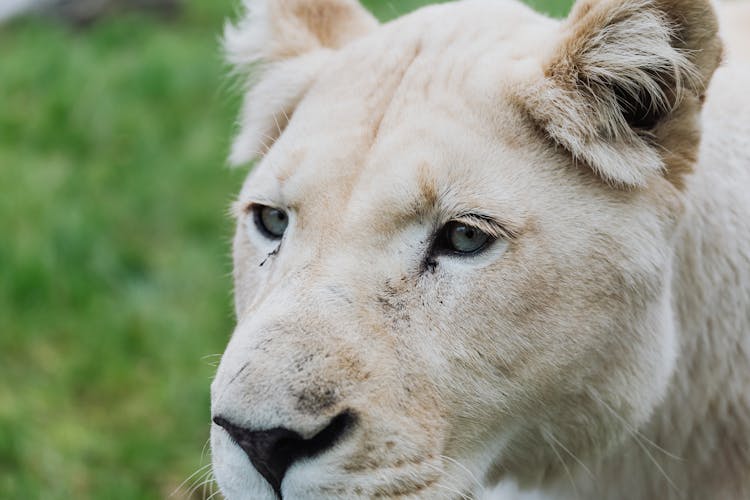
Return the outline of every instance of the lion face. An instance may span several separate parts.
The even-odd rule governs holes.
[[[475,493],[506,475],[524,483],[556,476],[565,462],[605,453],[645,421],[664,394],[677,352],[670,305],[671,242],[681,210],[678,173],[683,157],[667,159],[654,152],[663,138],[688,159],[694,146],[693,116],[698,109],[701,66],[678,49],[654,51],[676,92],[649,97],[657,115],[646,139],[624,110],[596,110],[567,87],[566,63],[583,72],[590,48],[577,39],[615,22],[585,4],[562,25],[515,3],[474,1],[428,8],[380,27],[359,6],[347,0],[269,0],[226,35],[230,54],[238,63],[260,57],[273,61],[249,95],[233,157],[239,163],[261,154],[233,209],[238,224],[234,243],[236,326],[212,386],[212,450],[216,478],[228,498],[458,497]],[[639,22],[658,21],[614,3]],[[571,101],[569,109],[558,110],[562,97]]]

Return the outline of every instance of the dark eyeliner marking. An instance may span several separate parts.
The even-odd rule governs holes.
[[[263,267],[266,262],[267,262],[269,258],[278,254],[281,246],[281,244],[279,244],[274,250],[267,254],[266,258],[259,264],[259,267]]]
[[[438,264],[437,260],[431,255],[428,255],[424,262],[424,269],[433,273],[436,271],[436,268]]]

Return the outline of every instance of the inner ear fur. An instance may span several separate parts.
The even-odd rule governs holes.
[[[579,0],[562,26],[559,40],[543,63],[543,79],[525,88],[523,99],[528,112],[550,138],[569,152],[575,160],[591,168],[606,181],[617,186],[632,187],[645,185],[651,175],[664,175],[679,188],[696,160],[700,136],[699,115],[706,87],[721,58],[722,47],[717,34],[716,15],[708,0]]]
[[[245,0],[243,14],[238,23],[226,25],[223,42],[227,60],[239,75],[247,78],[248,87],[240,117],[240,131],[234,143],[229,162],[235,165],[245,163],[265,153],[281,134],[298,103],[314,80],[329,51],[341,48],[351,41],[370,32],[378,26],[377,20],[355,0]]]

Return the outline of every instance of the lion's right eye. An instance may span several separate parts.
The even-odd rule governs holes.
[[[270,239],[277,240],[281,239],[287,228],[289,220],[288,214],[284,211],[280,209],[263,205],[253,205],[252,210],[254,223],[258,230],[265,236]]]
[[[474,226],[456,221],[452,221],[445,225],[440,232],[433,248],[433,251],[463,255],[475,254],[481,251],[489,245],[495,238],[485,232]]]

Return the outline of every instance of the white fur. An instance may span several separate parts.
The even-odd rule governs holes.
[[[566,22],[550,20],[513,1],[475,0],[429,7],[380,27],[350,0],[257,0],[247,18],[226,32],[228,52],[241,71],[263,64],[247,95],[231,159],[238,163],[260,158],[235,203],[237,230],[234,242],[236,326],[212,386],[212,413],[249,429],[290,428],[310,439],[343,410],[357,414],[356,426],[331,450],[291,465],[280,488],[285,498],[368,498],[659,499],[750,499],[750,211],[750,108],[748,71],[730,63],[713,74],[720,55],[713,10],[704,0],[581,0]],[[273,492],[220,427],[212,427],[214,471],[224,494],[231,499],[273,499]],[[477,224],[500,239],[476,256],[427,255],[440,226],[469,214],[485,217]],[[273,205],[289,212],[290,224],[280,244],[263,238],[248,213],[253,204]],[[650,130],[636,130],[620,104],[635,105],[645,97],[659,118]]]

